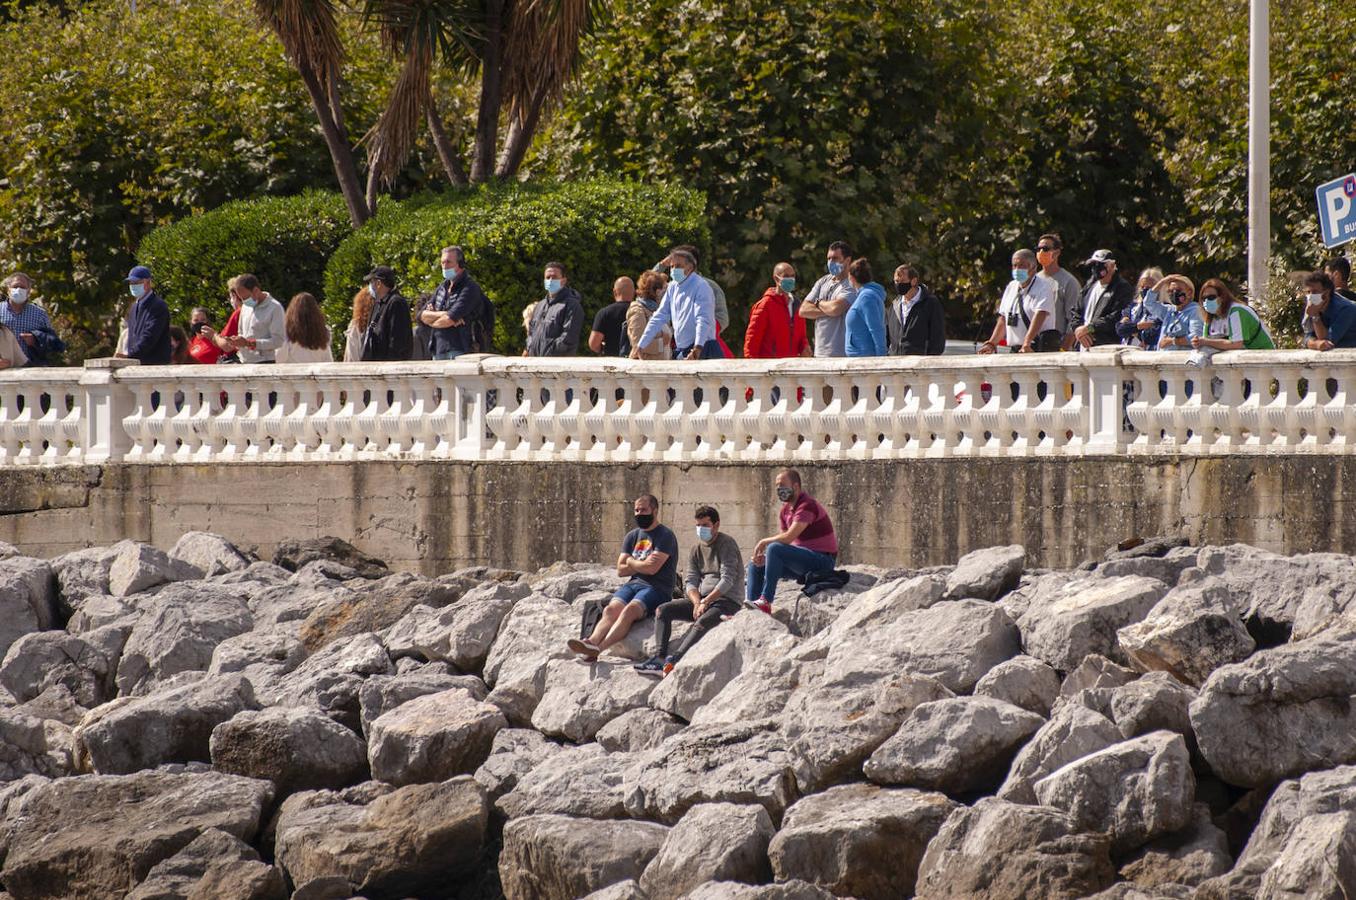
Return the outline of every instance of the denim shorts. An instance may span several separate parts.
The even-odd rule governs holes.
[[[646,610],[646,617],[652,616],[659,606],[671,600],[671,596],[666,596],[648,583],[638,579],[634,579],[621,587],[614,593],[614,597],[628,603],[634,600],[642,603]]]

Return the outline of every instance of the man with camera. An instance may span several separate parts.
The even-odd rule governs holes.
[[[1055,325],[1057,306],[1057,288],[1054,282],[1040,274],[1036,255],[1029,249],[1021,249],[1012,254],[1012,279],[1007,285],[999,305],[999,314],[991,337],[980,345],[977,353],[988,354],[996,352],[999,345],[1005,343],[1013,353],[1050,352],[1059,350],[1061,336]]]
[[[1074,329],[1075,342],[1082,351],[1098,345],[1119,344],[1116,325],[1134,303],[1134,288],[1119,276],[1114,255],[1111,250],[1099,249],[1084,263],[1092,273],[1083,291],[1082,324]]]

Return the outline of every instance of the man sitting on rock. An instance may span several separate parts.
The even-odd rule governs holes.
[[[697,542],[690,551],[686,579],[686,598],[662,604],[656,612],[656,654],[646,661],[636,664],[635,668],[643,674],[663,676],[672,671],[673,667],[708,631],[739,611],[744,579],[742,556],[737,542],[728,534],[720,533],[720,515],[713,506],[702,505],[695,510],[695,527]],[[669,649],[671,627],[674,620],[694,622],[671,655]]]
[[[782,531],[759,541],[754,548],[753,558],[748,568],[746,604],[770,614],[778,582],[783,577],[803,579],[814,573],[831,571],[835,568],[838,545],[829,515],[822,505],[802,489],[801,475],[794,469],[787,468],[777,473],[775,483],[777,497],[782,503],[779,518]]]
[[[658,520],[658,499],[650,494],[643,494],[634,501],[633,509],[636,528],[626,534],[617,564],[617,575],[630,577],[629,581],[618,589],[604,611],[602,617],[588,639],[570,639],[567,643],[568,648],[583,660],[595,660],[601,652],[624,639],[634,623],[653,614],[661,605],[671,600],[676,579],[678,544],[675,534]]]

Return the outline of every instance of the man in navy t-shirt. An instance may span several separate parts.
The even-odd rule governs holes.
[[[634,501],[633,509],[636,528],[626,534],[617,564],[617,575],[630,577],[629,581],[618,589],[604,611],[601,619],[587,640],[573,639],[568,641],[568,648],[582,659],[594,659],[605,649],[623,640],[634,623],[653,614],[660,605],[671,600],[676,579],[678,555],[678,542],[673,532],[659,522],[657,497],[645,493]]]

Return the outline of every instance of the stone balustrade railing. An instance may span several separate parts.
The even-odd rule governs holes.
[[[434,363],[147,367],[121,360],[93,360],[81,369],[28,369],[0,372],[0,465],[96,464],[105,462],[322,461],[365,459],[640,461],[800,461],[1032,455],[1077,456],[1119,454],[1347,453],[1356,445],[1356,413],[1348,394],[1356,374],[1356,351],[1219,353],[1205,368],[1188,366],[1187,355],[1108,348],[1090,353],[846,360],[734,360],[693,363],[587,359],[539,360],[484,355]]]

